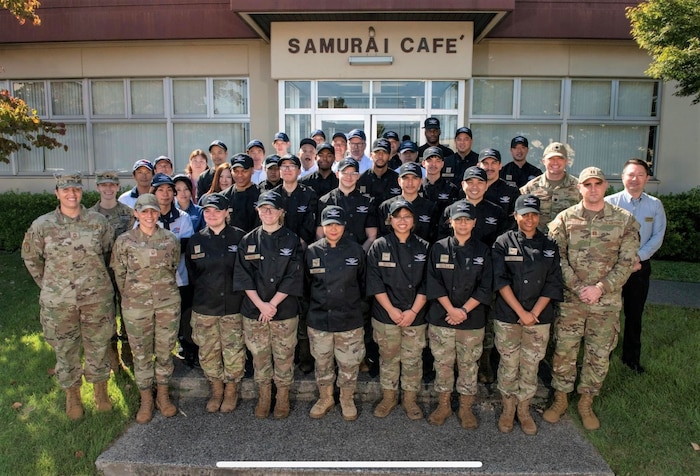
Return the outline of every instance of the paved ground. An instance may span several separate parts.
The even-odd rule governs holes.
[[[159,415],[148,425],[134,425],[97,459],[97,467],[107,475],[128,474],[221,474],[233,472],[237,474],[498,474],[564,474],[611,475],[612,471],[567,417],[556,426],[543,422],[537,413],[536,419],[541,431],[535,437],[528,437],[517,428],[510,434],[501,434],[496,427],[497,411],[488,404],[477,410],[481,428],[474,431],[462,430],[455,415],[442,427],[430,426],[426,421],[410,422],[398,407],[385,420],[372,417],[372,404],[363,404],[359,407],[360,415],[356,422],[343,421],[338,407],[321,420],[313,420],[307,416],[313,402],[296,402],[289,419],[278,421],[273,419],[259,420],[253,417],[254,400],[245,400],[233,414],[208,414],[204,411],[205,399],[189,398],[178,403],[182,413],[168,420]],[[262,469],[259,462],[288,462],[292,465],[307,462],[326,462],[329,469]],[[398,462],[427,466],[451,464],[452,468],[378,468],[383,462]],[[243,462],[245,469],[223,471],[216,468],[217,461]],[[359,470],[356,463],[348,463],[352,468],[340,469],[335,461],[347,462],[367,461],[369,466]],[[481,463],[479,468],[467,469],[467,462]]]
[[[692,283],[652,280],[650,284],[650,289],[647,302],[655,304],[667,304],[693,308],[700,308],[700,283]]]

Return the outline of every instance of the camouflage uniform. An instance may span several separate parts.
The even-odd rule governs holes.
[[[540,212],[540,221],[538,229],[546,235],[548,231],[547,226],[560,212],[574,205],[582,199],[577,187],[578,183],[578,178],[572,175],[567,172],[562,182],[558,185],[553,185],[546,177],[546,173],[535,178],[520,188],[521,195],[532,194],[539,198],[541,203]]]
[[[338,388],[355,388],[360,364],[365,356],[364,327],[345,331],[322,331],[309,326],[308,331],[311,347],[311,351],[315,361],[315,376],[318,386],[333,386],[335,379],[334,363],[337,363],[338,370],[337,381]]]
[[[176,281],[176,274],[180,259],[180,242],[172,232],[156,227],[154,233],[150,237],[137,228],[123,234],[116,240],[112,254],[111,264],[117,284],[122,296],[123,319],[128,333],[129,342],[134,358],[134,372],[137,385],[140,390],[150,389],[154,379],[158,385],[167,385],[174,369],[172,352],[176,344],[180,315],[181,300]]]
[[[34,221],[25,235],[21,254],[26,267],[40,289],[40,317],[46,341],[53,347],[56,355],[56,373],[60,387],[67,389],[80,382],[84,371],[86,381],[93,383],[109,379],[110,369],[107,353],[114,326],[113,288],[106,267],[105,259],[110,250],[114,231],[103,216],[82,207],[79,216],[74,219],[62,214],[59,206],[55,211],[41,216]],[[84,351],[85,361],[84,370],[81,361],[81,343]]]
[[[249,318],[243,318],[243,328],[246,345],[253,357],[254,373],[254,381],[260,384],[266,384],[273,380],[277,387],[288,387],[293,383],[294,365],[294,352],[297,342],[297,330],[299,322],[299,316],[287,319],[275,320],[265,323]]]
[[[590,213],[580,203],[558,214],[550,225],[550,235],[558,244],[561,256],[561,264],[565,286],[564,301],[561,305],[561,315],[555,327],[556,348],[553,363],[553,388],[566,393],[573,391],[576,377],[576,364],[581,338],[584,338],[584,356],[580,380],[577,390],[580,394],[598,394],[609,369],[609,355],[616,346],[619,330],[620,312],[622,305],[621,290],[632,271],[639,245],[639,225],[632,215],[626,211],[605,202],[603,210],[597,213],[594,218],[589,218]],[[586,304],[579,299],[578,293],[584,286],[596,285],[604,291],[597,304]]]
[[[368,250],[367,261],[366,295],[374,296],[385,293],[392,305],[402,311],[412,309],[417,296],[426,294],[425,269],[427,263],[428,243],[412,232],[405,243],[401,243],[393,232],[376,240]],[[379,345],[380,361],[380,382],[383,390],[398,390],[400,379],[402,390],[415,392],[419,390],[423,371],[422,352],[426,345],[427,324],[425,320],[427,306],[423,306],[415,315],[412,324],[407,327],[400,327],[390,318],[388,313],[375,298],[372,304],[372,324],[374,341]]]

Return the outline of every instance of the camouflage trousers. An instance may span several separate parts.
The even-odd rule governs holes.
[[[360,328],[347,331],[338,332],[322,331],[309,327],[308,331],[312,355],[315,360],[315,378],[318,386],[329,386],[334,384],[335,377],[334,362],[338,367],[337,386],[341,388],[355,388],[360,364],[365,356],[364,329]]]
[[[428,326],[429,333],[430,347],[435,360],[435,365],[436,376],[434,384],[435,391],[439,393],[452,392],[455,385],[454,368],[457,363],[458,373],[456,388],[460,395],[475,395],[477,391],[478,362],[483,348],[484,328],[476,329],[462,330],[432,325]]]
[[[167,385],[174,370],[173,353],[176,344],[180,317],[180,304],[178,299],[176,303],[153,309],[122,309],[123,315],[123,321],[126,326],[129,342],[133,356],[135,381],[140,390],[150,389],[153,385],[154,379],[157,385]]]
[[[495,342],[496,347],[501,357],[498,369],[497,387],[503,396],[516,396],[519,401],[528,400],[535,396],[537,388],[539,363],[545,356],[549,339],[550,324],[527,326],[494,320]]]
[[[579,394],[598,394],[609,369],[609,356],[617,344],[620,325],[619,311],[600,311],[591,306],[580,303],[561,303],[561,314],[555,326],[555,351],[553,359],[553,373],[552,386],[557,390],[567,393],[573,391],[576,378],[576,365],[581,341],[583,337],[584,347],[584,354],[579,384],[577,390]]]
[[[40,310],[40,317],[45,339],[54,350],[56,358],[55,374],[61,388],[65,389],[80,383],[83,373],[87,381],[93,383],[107,380],[110,375],[108,352],[114,327],[114,306],[111,298],[103,302],[78,306],[72,305],[49,307],[42,304]],[[83,367],[81,356],[81,346],[84,353],[85,362]]]
[[[380,382],[382,389],[391,390],[399,390],[399,379],[403,390],[416,392],[420,390],[422,375],[422,351],[426,345],[426,332],[427,324],[408,327],[400,327],[394,324],[386,324],[372,318],[373,338],[379,347],[380,363]]]
[[[191,319],[192,339],[199,348],[199,362],[206,377],[210,380],[221,380],[225,382],[240,382],[244,373],[245,357],[245,349],[243,333],[243,317],[241,313],[221,316],[209,316],[192,311]]]
[[[294,363],[294,354],[297,341],[297,331],[299,320],[298,316],[293,318],[263,323],[255,319],[243,317],[243,327],[245,344],[253,356],[254,381],[259,384],[268,384],[274,379],[276,386],[289,386],[293,383]]]

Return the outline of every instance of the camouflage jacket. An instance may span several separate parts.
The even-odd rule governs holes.
[[[134,212],[132,208],[120,202],[112,209],[105,209],[100,206],[100,202],[99,201],[89,209],[99,213],[107,218],[114,231],[114,240],[123,233],[133,228],[135,221]]]
[[[621,309],[622,302],[621,289],[631,274],[639,246],[639,224],[629,212],[605,202],[602,217],[598,216],[590,221],[585,218],[583,204],[579,203],[558,214],[550,224],[550,237],[556,241],[559,247],[561,258],[561,264],[565,287],[564,298],[566,302],[580,303],[578,294],[583,287],[602,283],[603,293],[598,304],[602,310],[613,311]]]
[[[111,265],[115,275],[115,280],[122,297],[122,309],[141,309],[166,306],[180,301],[180,296],[175,276],[180,260],[180,243],[176,236],[170,231],[157,227],[150,237],[137,228],[129,231],[119,236],[116,241],[112,252]]]
[[[113,230],[106,218],[95,212],[82,207],[80,215],[74,219],[66,216],[57,209],[36,219],[26,233],[23,241],[21,255],[27,269],[41,290],[40,301],[43,305],[51,307],[68,304],[77,305],[92,304],[113,300],[113,288],[108,273],[105,259],[111,248],[113,237]]]
[[[538,229],[547,235],[547,225],[562,211],[578,203],[582,198],[577,188],[578,182],[578,178],[572,175],[567,172],[563,181],[560,185],[554,186],[546,177],[546,173],[535,178],[519,189],[521,194],[532,194],[539,198],[541,203],[540,210],[540,221]]]

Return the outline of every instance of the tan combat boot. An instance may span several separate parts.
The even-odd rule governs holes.
[[[461,422],[461,427],[465,429],[474,429],[478,428],[478,422],[472,411],[472,406],[474,399],[474,395],[460,395],[460,403],[458,412],[458,416]]]
[[[169,395],[169,390],[168,385],[157,384],[156,406],[163,416],[167,418],[174,417],[177,413],[177,409],[175,405],[170,402]]]
[[[518,401],[517,410],[517,414],[520,425],[523,432],[527,435],[536,435],[538,430],[536,425],[531,415],[529,405],[530,407],[530,399]]]
[[[557,390],[554,394],[554,400],[552,404],[543,414],[543,419],[550,423],[557,423],[560,419],[566,412],[568,407],[568,403],[567,394],[563,392]]]
[[[140,390],[140,407],[137,413],[136,418],[136,422],[140,424],[145,424],[151,421],[153,415],[154,405],[152,389],[151,388],[144,390]]]
[[[383,389],[383,397],[382,399],[375,409],[373,413],[375,417],[384,418],[388,416],[391,412],[398,404],[398,398],[396,390],[391,390]]]
[[[288,417],[290,412],[289,391],[289,386],[278,386],[277,389],[275,407],[274,406],[273,417],[276,419],[284,419]]]
[[[334,408],[335,402],[333,396],[333,386],[329,385],[319,386],[319,399],[312,407],[309,414],[311,418],[318,419],[324,416]]]
[[[504,433],[508,433],[512,431],[514,423],[514,419],[516,408],[515,409],[516,401],[516,397],[513,395],[507,396],[502,394],[502,399],[503,409],[498,421],[498,428],[500,432]]]
[[[424,417],[423,413],[421,409],[417,404],[417,392],[413,391],[403,391],[402,398],[402,406],[407,415],[410,420],[419,420]]]
[[[358,418],[358,414],[357,409],[354,402],[354,387],[340,388],[340,403],[342,415],[343,419],[347,421],[353,421]]]
[[[589,394],[582,394],[578,404],[578,411],[580,416],[582,420],[583,425],[586,430],[596,430],[600,428],[600,424],[599,420],[595,414],[592,409],[593,395]]]
[[[83,417],[84,413],[81,398],[81,394],[80,392],[81,388],[81,384],[76,384],[71,387],[65,390],[66,394],[66,414],[70,420],[78,420]]]
[[[429,424],[438,426],[443,425],[447,418],[452,415],[451,400],[451,392],[441,392],[438,396],[438,406],[431,414],[427,420]]]
[[[259,392],[258,399],[254,412],[254,417],[263,419],[267,418],[270,412],[271,402],[271,383],[267,382],[269,383],[261,384],[260,383],[258,391]]]
[[[95,405],[98,412],[108,412],[112,410],[112,405],[109,399],[108,388],[108,380],[103,380],[105,381],[95,383],[93,384]]]
[[[216,379],[210,381],[211,392],[210,397],[206,405],[206,411],[209,413],[213,413],[218,412],[221,406],[222,402],[224,398],[224,386],[223,381]]]
[[[234,411],[237,405],[238,398],[237,383],[235,382],[229,382],[225,385],[223,401],[220,407],[219,411],[223,413],[229,413]]]

